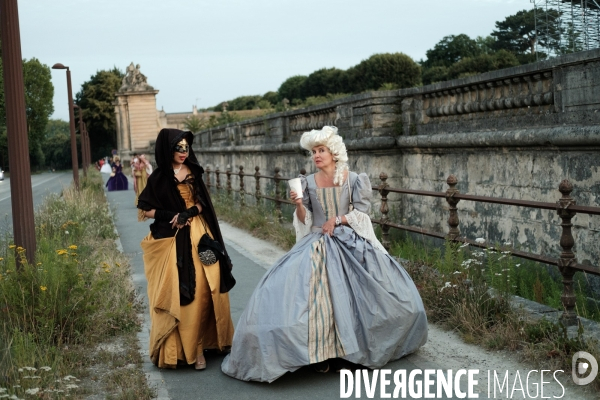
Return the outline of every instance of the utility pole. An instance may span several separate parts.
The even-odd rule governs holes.
[[[5,99],[10,178],[11,200],[13,223],[14,244],[24,248],[26,257],[29,263],[34,263],[36,247],[35,229],[28,141],[22,61],[17,0],[0,0],[0,35],[2,39],[2,56]]]

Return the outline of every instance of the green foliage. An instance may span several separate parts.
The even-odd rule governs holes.
[[[43,150],[47,166],[53,169],[69,169],[72,167],[71,156],[70,133],[69,123],[65,121],[56,119],[50,119],[46,127]]]
[[[459,246],[447,241],[443,251],[429,243],[419,243],[408,238],[393,244],[391,253],[412,261],[417,261],[436,269],[445,280],[442,285],[449,281],[453,284],[455,278],[466,279],[472,282],[479,282],[487,287],[492,288],[505,295],[516,295],[557,309],[561,309],[562,280],[559,274],[551,274],[551,267],[530,261],[516,259],[512,257],[511,249],[503,245],[497,245],[484,250],[475,249],[471,250],[465,245]],[[583,317],[600,321],[600,310],[596,304],[587,300],[588,295],[587,280],[583,273],[577,272],[574,277],[578,314]]]
[[[312,96],[307,98],[303,101],[296,104],[296,106],[301,108],[308,107],[329,102],[333,101],[337,99],[349,96],[349,94],[341,93],[336,94],[329,94],[325,96]]]
[[[206,125],[207,122],[205,118],[200,117],[200,116],[196,114],[186,117],[186,118],[183,123],[185,129],[190,131],[194,133],[198,132],[203,129]]]
[[[443,38],[431,49],[426,51],[427,59],[423,64],[424,68],[429,68],[437,66],[448,67],[464,58],[477,56],[482,53],[481,47],[476,40],[471,39],[467,34],[460,34],[458,35],[450,35]]]
[[[427,69],[423,74],[423,80],[424,84],[428,84],[452,79],[461,78],[495,70],[520,65],[519,61],[515,55],[505,50],[501,50],[491,54],[481,54],[477,56],[465,58],[454,64],[449,67],[437,66]]]
[[[493,54],[484,54],[471,58],[466,58],[460,61],[448,68],[448,78],[453,79],[482,73],[495,70],[520,65],[515,55],[505,50],[501,50]]]
[[[25,93],[26,113],[30,145],[30,156],[32,164],[36,166],[44,166],[44,156],[42,150],[43,141],[46,127],[50,116],[53,112],[53,102],[54,88],[51,82],[51,77],[50,68],[35,58],[23,62],[23,72],[25,88]]]
[[[69,351],[80,346],[89,349],[98,342],[121,332],[131,332],[138,328],[135,294],[129,283],[129,270],[124,256],[116,250],[114,242],[115,236],[99,173],[91,170],[82,182],[81,190],[66,189],[61,196],[53,195],[48,197],[35,214],[37,248],[35,264],[29,264],[24,257],[24,249],[12,245],[10,237],[0,238],[0,303],[2,307],[0,314],[0,369],[3,373],[0,387],[7,387],[17,395],[22,395],[30,381],[37,387],[58,388],[64,389],[57,379],[65,375],[81,373],[81,364],[72,363],[73,354]],[[35,381],[22,378],[23,367],[39,368],[47,365],[52,370],[34,374],[42,377]]]
[[[122,83],[123,73],[115,67],[111,70],[100,70],[87,81],[83,83],[81,90],[76,94],[75,103],[82,108],[83,118],[86,123],[89,134],[91,151],[93,160],[99,159],[109,154],[113,148],[117,148],[116,131],[116,120],[113,103],[115,99],[115,94],[119,89]]]
[[[551,36],[560,37],[560,27],[559,25],[560,13],[553,9],[544,10],[540,9],[536,11],[532,10],[522,10],[513,15],[507,17],[502,21],[496,22],[496,29],[490,34],[496,38],[495,48],[498,50],[502,49],[510,51],[516,55],[535,54],[535,47],[538,36],[536,34],[535,13],[541,13],[541,19],[547,20],[547,26],[544,27]],[[541,45],[553,48],[557,48],[558,44],[556,40],[547,37],[544,42],[540,42]]]
[[[324,68],[316,71],[308,75],[308,76],[303,82],[301,90],[301,98],[305,99],[309,97],[326,96],[329,94],[343,93],[347,89],[344,80],[345,71],[335,68]]]
[[[491,54],[495,52],[495,47],[496,39],[490,35],[485,37],[479,36],[476,37],[475,41],[479,50],[480,55],[481,54]]]
[[[306,76],[298,75],[289,78],[284,81],[280,86],[278,90],[280,100],[287,99],[291,102],[296,99],[303,99],[303,85],[307,78]]]
[[[399,88],[404,88],[418,86],[421,82],[421,67],[410,57],[402,53],[387,53],[383,54],[376,54],[358,64],[347,71],[349,84],[347,88],[352,88],[351,92],[354,93],[371,90],[376,90],[385,84],[395,84]]]
[[[54,112],[52,99],[54,94],[54,88],[51,81],[51,76],[50,69],[47,65],[43,64],[36,58],[28,60],[24,60],[22,65],[23,71],[24,88],[30,162],[33,167],[42,167],[45,163],[45,159],[43,150],[45,128],[50,116]],[[3,71],[1,60],[0,61],[0,135],[5,136],[6,122],[6,116],[4,92]],[[2,168],[4,169],[8,167],[8,153],[6,139],[0,138],[0,153]]]
[[[272,105],[276,105],[281,102],[280,101],[279,95],[278,93],[273,91],[269,91],[263,95],[263,100],[269,101],[268,102]]]

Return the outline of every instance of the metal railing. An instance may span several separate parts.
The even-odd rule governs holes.
[[[447,179],[448,189],[444,192],[425,191],[390,187],[387,182],[388,176],[385,172],[379,175],[381,183],[371,189],[380,193],[381,199],[380,207],[381,219],[372,219],[372,222],[380,225],[382,230],[382,244],[386,249],[390,249],[389,230],[392,228],[452,241],[466,243],[479,248],[490,248],[485,244],[460,236],[459,226],[460,222],[457,205],[461,200],[549,210],[555,210],[561,220],[562,231],[559,243],[562,250],[558,259],[519,250],[511,250],[512,254],[518,257],[557,266],[562,276],[563,288],[561,299],[563,306],[561,322],[567,326],[577,324],[578,318],[574,311],[576,302],[573,279],[574,274],[579,271],[600,276],[600,267],[578,263],[573,250],[575,243],[572,231],[572,220],[577,213],[592,215],[600,215],[600,207],[579,206],[571,195],[574,186],[566,179],[560,183],[558,188],[562,197],[555,203],[543,202],[461,194],[456,187],[458,183],[456,176],[450,175]],[[388,196],[390,193],[445,198],[448,205],[449,216],[447,221],[449,229],[447,234],[412,226],[400,225],[389,220]],[[234,192],[239,192],[242,208],[245,204],[245,195],[254,196],[258,202],[261,198],[275,202],[276,213],[280,222],[282,221],[281,204],[295,204],[283,196],[280,184],[292,179],[280,176],[280,168],[274,168],[274,176],[260,175],[259,167],[255,167],[255,192],[245,191],[244,179],[247,175],[243,172],[243,166],[239,166],[239,173],[232,173],[230,168],[225,171],[206,169],[207,186],[214,187],[219,191],[223,189],[220,178],[223,173],[226,177],[226,191],[230,195]],[[274,181],[275,189],[275,197],[261,193],[260,179],[269,179]],[[232,175],[239,175],[239,189],[232,189],[231,179]],[[211,173],[215,174],[215,184],[211,179]],[[300,173],[305,175],[306,171],[302,169]]]

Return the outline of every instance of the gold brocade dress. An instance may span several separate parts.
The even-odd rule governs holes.
[[[175,238],[154,239],[150,232],[143,240],[141,244],[144,254],[145,271],[148,282],[148,291],[152,324],[150,335],[150,356],[154,364],[161,368],[176,368],[178,360],[188,364],[195,363],[197,355],[206,349],[215,349],[222,350],[231,346],[234,329],[231,317],[228,293],[220,293],[220,270],[218,261],[211,265],[203,265],[198,256],[197,245],[208,228],[201,214],[192,219],[190,230],[192,246],[192,254],[196,277],[196,288],[194,300],[190,304],[183,306],[179,305],[178,275],[176,263]],[[194,205],[193,188],[184,182],[179,183],[178,188],[188,208]]]

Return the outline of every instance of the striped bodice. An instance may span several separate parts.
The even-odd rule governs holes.
[[[342,187],[328,187],[326,188],[317,188],[316,191],[318,198],[320,204],[324,212],[326,221],[333,217],[337,216],[341,214],[339,209],[340,207],[340,198],[342,191]]]

